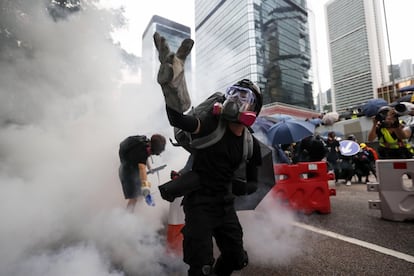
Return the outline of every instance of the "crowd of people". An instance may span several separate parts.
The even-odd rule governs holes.
[[[379,159],[406,159],[413,158],[414,154],[414,150],[410,141],[413,135],[413,126],[408,126],[404,121],[400,119],[394,108],[390,106],[384,106],[378,110],[377,114],[372,118],[373,122],[372,127],[369,131],[366,143],[357,141],[355,135],[351,134],[346,137],[337,137],[335,131],[330,131],[324,140],[317,134],[303,139],[300,142],[287,145],[280,145],[277,150],[276,159],[281,163],[290,163],[320,161],[327,161],[328,170],[334,172],[336,184],[342,181],[348,186],[352,185],[353,178],[357,183],[365,183],[369,182],[369,176],[377,177],[376,170],[375,161]],[[359,145],[359,151],[351,155],[343,154],[340,149],[340,139],[352,141]],[[371,143],[378,144],[375,148],[367,145]],[[313,141],[311,146],[310,141]]]
[[[365,143],[359,143],[360,151],[353,155],[345,155],[341,153],[339,140],[334,131],[330,131],[326,139],[324,139],[318,135],[316,135],[307,137],[299,142],[288,145],[281,145],[280,149],[276,158],[281,163],[285,163],[294,164],[300,162],[311,162],[326,161],[328,170],[334,172],[335,176],[335,182],[339,183],[342,179],[346,185],[350,186],[353,178],[356,177],[360,183],[369,181],[369,175],[371,174],[376,178],[375,166],[375,162],[378,158],[378,154],[374,148],[370,147]],[[355,135],[352,134],[345,138],[351,141],[357,142]]]

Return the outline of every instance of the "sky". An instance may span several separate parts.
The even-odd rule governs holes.
[[[167,144],[165,152],[151,162],[152,166],[168,164],[159,176],[149,175],[156,207],[148,207],[141,201],[133,214],[127,213],[118,174],[119,160],[118,154],[119,144],[128,135],[160,133],[170,138],[174,132],[167,122],[161,89],[155,81],[140,89],[132,84],[125,84],[122,73],[125,69],[118,47],[108,38],[116,25],[117,14],[84,1],[82,11],[57,22],[49,16],[42,0],[7,1],[7,8],[0,7],[0,29],[2,42],[9,42],[0,45],[0,183],[0,275],[27,276],[65,276],[69,275],[90,276],[154,275],[169,276],[172,268],[179,275],[185,275],[186,268],[181,258],[166,255],[165,233],[168,222],[169,203],[160,198],[157,186],[168,181],[170,171],[181,169],[188,155],[183,149]],[[293,226],[294,215],[278,206],[276,201],[267,197],[255,211],[243,211],[240,218],[244,229],[245,245],[252,263],[267,265],[285,264],[300,254],[302,230]]]
[[[152,15],[156,14],[191,27],[194,33],[194,1],[190,0],[171,1],[165,0],[154,0],[149,2],[144,6],[139,5],[138,1],[130,0],[108,0],[113,6],[124,5],[126,9],[126,15],[129,20],[129,27],[115,36],[121,43],[127,51],[140,55],[141,46],[140,39]],[[412,23],[412,12],[414,9],[414,1],[408,0],[384,0],[386,8],[391,54],[393,64],[398,64],[405,59],[414,59],[414,51],[411,49],[414,44],[414,36],[411,35],[410,27]],[[316,43],[314,47],[317,49],[317,62],[319,75],[316,79],[320,80],[321,91],[325,91],[330,88],[330,80],[329,63],[327,53],[327,46],[324,6],[329,0],[308,0],[309,8],[313,10],[316,28]],[[387,63],[389,63],[388,46],[389,45],[385,44],[387,51]]]

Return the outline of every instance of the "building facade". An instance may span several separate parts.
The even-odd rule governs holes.
[[[410,59],[405,59],[400,62],[400,78],[407,78],[413,76],[413,67],[412,60]]]
[[[196,82],[198,97],[204,97],[213,91],[221,90],[243,78],[248,78],[257,83],[261,89],[265,104],[279,102],[310,109],[314,109],[312,90],[312,82],[310,74],[311,63],[307,6],[305,0],[223,0],[209,1],[195,0]]]
[[[349,108],[360,105],[370,99],[377,98],[377,88],[389,81],[387,69],[385,47],[382,24],[381,1],[373,0],[330,0],[325,6],[327,20],[329,52],[331,75],[332,92],[334,97],[333,106],[333,111],[342,112]]]

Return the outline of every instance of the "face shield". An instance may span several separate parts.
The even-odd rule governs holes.
[[[249,126],[253,124],[257,115],[254,111],[256,99],[254,92],[250,89],[245,87],[235,86],[230,86],[226,91],[225,97],[226,99],[223,105],[223,109],[222,114],[224,118],[230,121],[237,122],[241,123],[247,126]]]

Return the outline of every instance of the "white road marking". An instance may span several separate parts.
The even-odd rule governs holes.
[[[380,253],[392,256],[409,262],[414,263],[414,256],[406,254],[390,249],[357,239],[349,237],[333,232],[321,229],[308,225],[298,222],[293,222],[293,225],[314,232],[330,237],[337,239],[357,245],[363,247],[376,251]]]

